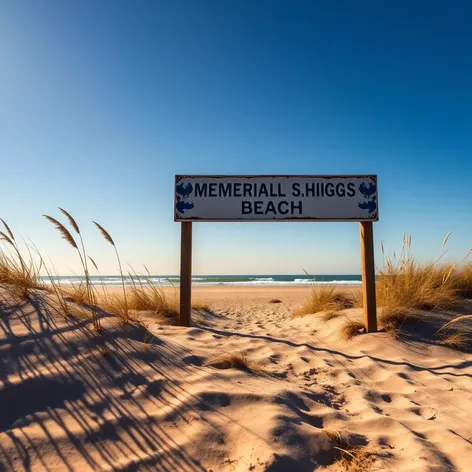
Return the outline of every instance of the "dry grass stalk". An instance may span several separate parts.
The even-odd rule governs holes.
[[[346,472],[363,472],[369,469],[374,462],[376,453],[374,449],[366,446],[352,446],[348,448],[343,448],[335,446],[333,447],[339,451],[340,451],[341,456],[336,462],[341,469]]]
[[[314,313],[332,311],[337,311],[353,307],[356,305],[354,296],[349,294],[335,286],[321,286],[319,287],[312,287],[311,293],[305,302],[294,314],[295,317],[303,316]]]
[[[122,295],[118,294],[110,294],[103,302],[99,300],[98,301],[99,306],[109,313],[122,319],[125,319],[126,316],[128,316],[128,305],[124,301]]]
[[[64,295],[71,298],[75,302],[81,304],[89,304],[89,290],[86,283],[80,282],[79,283],[75,283],[67,286],[63,285],[59,287],[60,292]]]
[[[57,208],[66,216],[66,217],[73,228],[76,232],[76,233],[80,235],[80,230],[78,225],[72,216],[67,211],[60,207]]]
[[[50,281],[50,286],[55,294],[60,306],[62,311],[62,315],[67,318],[70,314],[69,307],[66,300],[63,292],[58,284],[55,280],[50,271],[44,266]]]
[[[449,232],[445,237],[441,246],[443,248],[445,247],[449,238],[452,233],[453,232]]]
[[[28,248],[29,256],[29,261],[27,262],[22,255],[16,242],[13,232],[4,220],[0,219],[7,233],[0,231],[0,239],[13,249],[15,257],[4,252],[0,252],[0,284],[5,284],[19,296],[25,297],[30,289],[44,289],[44,285],[40,282],[39,275],[41,265],[38,267],[35,263]]]
[[[96,226],[106,241],[110,243],[114,248],[118,263],[122,282],[123,296],[123,304],[124,302],[123,308],[124,310],[123,315],[125,320],[128,320],[129,315],[128,310],[129,310],[126,290],[125,285],[125,279],[123,273],[122,266],[118,251],[114,241],[109,233],[97,222],[93,221]]]
[[[98,267],[94,260],[94,259],[89,256],[87,256],[89,260],[90,260],[97,271],[98,271]]]
[[[458,293],[461,297],[466,298],[472,298],[472,262],[468,262],[468,263],[460,265],[457,269],[452,275],[453,282],[457,288]],[[472,251],[472,249],[468,254],[469,256]]]
[[[373,449],[366,446],[354,445],[351,435],[346,432],[338,430],[322,429],[321,434],[332,446],[336,453],[337,458],[336,463],[341,470],[348,472],[363,472],[369,469],[375,458],[376,453]]]
[[[101,327],[100,322],[96,308],[96,300],[92,285],[89,276],[87,261],[87,257],[83,241],[79,227],[74,219],[66,210],[59,208],[60,211],[65,215],[72,227],[78,233],[81,243],[82,253],[73,237],[66,227],[56,219],[47,215],[43,215],[48,221],[52,223],[62,236],[78,253],[85,277],[85,286],[86,298],[83,300],[82,292],[82,288],[75,289],[74,296],[75,300],[82,299],[81,303],[86,303],[92,307],[92,322],[94,330],[99,333],[101,332]]]
[[[321,314],[321,320],[325,322],[327,322],[331,320],[340,316],[340,313],[335,311],[328,311]]]
[[[28,295],[29,290],[34,289],[43,289],[44,287],[39,278],[39,270],[32,260],[29,264],[21,264],[12,257],[2,252],[0,255],[0,284],[6,285],[20,297],[24,297]]]
[[[441,344],[450,348],[462,351],[466,350],[469,344],[469,337],[464,330],[459,330],[452,333],[446,334],[442,336]]]
[[[341,327],[340,335],[341,339],[347,341],[358,335],[362,334],[362,332],[365,328],[364,324],[358,321],[349,320]]]
[[[153,284],[149,279],[146,286],[140,282],[136,284],[136,277],[130,276],[132,280],[132,285],[125,301],[123,294],[116,293],[110,295],[104,300],[99,302],[103,309],[116,316],[124,318],[126,313],[131,310],[138,311],[153,312],[155,316],[169,323],[173,323],[177,322],[180,312],[179,301],[175,296],[168,296],[162,288]],[[195,308],[201,310],[209,310],[208,304],[201,305]]]
[[[211,307],[210,304],[204,301],[200,300],[196,300],[195,302],[192,302],[192,309],[196,311],[206,312],[210,312],[211,311]]]
[[[78,250],[78,247],[74,239],[70,233],[64,225],[54,218],[47,215],[43,215],[48,221],[52,223],[59,232],[60,233],[62,238],[66,240],[71,246],[77,250]],[[79,255],[81,256],[80,253],[79,251]]]
[[[13,233],[6,221],[0,218],[3,225],[8,234],[0,231],[0,239],[8,243],[14,250],[18,259],[21,269],[24,273],[28,272],[27,265],[24,260],[17,244]]]
[[[377,284],[377,298],[379,306],[394,308],[423,309],[443,309],[452,307],[458,299],[457,287],[451,275],[457,266],[440,262],[441,256],[435,261],[428,263],[418,263],[414,258],[411,252],[411,236],[404,235],[402,247],[398,258],[394,252],[393,258],[384,258],[384,264],[379,273]],[[450,232],[443,241],[443,247],[447,242]]]
[[[82,252],[81,259],[84,270],[85,280],[85,286],[88,296],[88,300],[81,303],[88,303],[92,308],[93,314],[93,318],[94,326],[100,331],[100,325],[99,321],[98,314],[95,307],[96,305],[96,298],[93,286],[91,282],[90,277],[88,266],[87,259],[89,259],[96,265],[92,259],[88,256],[86,252],[84,243],[81,232],[79,226],[76,221],[69,212],[59,206],[58,208],[65,216],[69,222],[69,223],[78,235],[80,240]]]
[[[458,317],[457,317],[449,322],[442,326],[438,332],[444,330],[448,328],[452,325],[462,321],[464,321],[468,319],[472,319],[472,315],[462,315]]]
[[[234,352],[236,353],[227,353],[215,358],[214,360],[209,362],[208,365],[223,369],[232,368],[238,369],[260,374],[262,373],[266,373],[266,370],[257,362],[250,360],[245,354]]]
[[[349,435],[344,432],[340,430],[333,430],[325,428],[321,431],[321,435],[327,439],[331,444],[341,447],[347,448],[350,444]]]
[[[0,220],[5,228],[8,234],[11,239],[11,240],[15,241],[15,239],[14,235],[9,226],[6,222],[6,221],[1,218],[0,219]]]
[[[389,306],[383,308],[379,316],[380,326],[388,331],[393,330],[397,330],[403,326],[404,324],[412,321],[415,319],[414,314],[410,309],[403,307],[387,307]]]
[[[54,293],[56,296],[62,311],[62,315],[67,318],[70,314],[68,305],[57,281],[57,275],[55,278],[52,273],[44,262],[42,255],[34,244],[35,243],[30,243],[32,244],[32,248],[36,253],[40,259],[41,265],[45,270],[50,282],[50,285],[47,290]]]

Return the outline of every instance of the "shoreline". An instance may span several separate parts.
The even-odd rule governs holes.
[[[239,303],[246,301],[268,301],[272,299],[279,299],[283,301],[297,302],[301,302],[310,295],[312,290],[320,289],[324,286],[255,286],[211,285],[203,286],[193,285],[192,290],[192,300],[202,300],[210,302],[215,301],[235,301]],[[105,286],[96,288],[100,291],[105,290],[107,294],[117,293],[121,293],[123,287],[115,286]],[[166,295],[176,294],[178,297],[179,287],[163,286],[161,288]],[[344,291],[356,291],[360,290],[360,286],[349,286],[332,284],[336,287]]]

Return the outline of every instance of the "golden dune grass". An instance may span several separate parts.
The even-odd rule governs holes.
[[[121,277],[122,283],[123,293],[122,318],[126,321],[128,318],[128,311],[129,309],[127,297],[125,285],[125,281],[121,261],[117,247],[113,239],[109,233],[97,222],[93,221],[93,222],[106,241],[113,246],[117,260]],[[94,264],[98,271],[98,269],[95,263]]]
[[[101,298],[99,297],[98,303],[101,308],[109,313],[119,317],[124,317],[126,311],[139,312],[152,312],[156,317],[171,323],[178,322],[180,311],[180,302],[177,293],[168,294],[158,285],[153,284],[149,279],[146,284],[138,282],[136,277],[132,277],[133,284],[125,289],[126,297],[126,302],[123,293],[113,293]],[[211,312],[211,307],[207,302],[196,300],[192,305],[192,309],[198,312]]]
[[[325,322],[327,322],[331,320],[340,316],[340,313],[338,312],[332,311],[328,311],[326,312],[325,312],[320,315],[321,319]]]
[[[337,457],[336,463],[341,470],[347,472],[363,472],[370,469],[375,457],[374,457],[376,453],[374,449],[367,446],[360,446],[353,443],[351,435],[345,431],[328,429],[324,428],[321,432],[321,435],[331,444]]]
[[[224,369],[229,368],[233,368],[261,374],[262,373],[266,373],[266,371],[259,363],[254,361],[250,359],[244,354],[237,352],[229,353],[217,357],[208,363],[208,365],[215,367]]]
[[[321,312],[334,312],[353,307],[357,305],[356,295],[353,293],[349,293],[335,286],[321,286],[319,287],[313,287],[309,296],[298,310],[294,313],[294,317],[298,317]]]
[[[383,243],[381,247],[384,258],[383,266],[379,271],[376,287],[378,306],[383,307],[405,309],[424,309],[428,310],[452,308],[460,296],[459,284],[465,284],[466,273],[460,264],[450,264],[441,262],[442,256],[431,262],[420,263],[414,258],[411,248],[411,236],[404,235],[401,249],[398,257],[394,251],[392,257],[385,258]],[[443,242],[442,247],[446,245],[451,233],[447,234]]]
[[[88,257],[85,248],[81,232],[77,223],[71,215],[65,210],[59,207],[60,212],[66,217],[70,225],[78,235],[80,241],[81,247],[80,249],[74,238],[67,228],[58,220],[48,215],[42,215],[51,223],[52,223],[61,236],[69,245],[75,249],[78,255],[84,272],[85,280],[86,302],[92,309],[92,322],[94,330],[99,334],[101,331],[101,327],[100,320],[96,308],[96,299],[93,287],[90,280],[87,261]],[[75,295],[80,297],[80,288]]]
[[[444,334],[442,337],[441,344],[448,347],[452,349],[460,350],[462,351],[467,349],[470,339],[470,338],[464,330],[458,330],[452,333]]]
[[[414,319],[416,319],[415,315],[410,309],[402,307],[392,307],[388,306],[383,308],[378,316],[379,326],[387,330],[398,329],[406,323],[410,322]]]
[[[22,266],[13,258],[0,252],[0,284],[8,285],[15,292],[22,297],[26,296],[31,289],[44,289],[44,285],[40,282],[37,268],[32,264],[28,266]]]
[[[41,266],[36,264],[33,259],[30,252],[28,252],[28,261],[23,257],[12,231],[6,222],[0,218],[0,220],[5,228],[5,232],[0,231],[0,241],[4,242],[6,246],[12,250],[13,254],[4,251],[0,252],[0,284],[6,284],[21,296],[27,296],[29,289],[42,289],[44,287],[39,278],[39,273]]]
[[[59,285],[59,288],[63,295],[70,298],[75,302],[81,304],[88,304],[90,300],[89,299],[89,289],[85,283],[79,281],[79,283],[68,285]]]
[[[453,272],[452,276],[454,285],[457,287],[458,295],[463,298],[472,298],[472,262],[468,262],[461,265]]]
[[[340,336],[342,340],[349,341],[354,337],[361,334],[365,327],[363,323],[358,321],[352,320],[347,320],[342,326],[340,330]]]
[[[414,259],[411,248],[411,236],[404,235],[401,249],[398,257],[394,252],[393,257],[385,258],[384,249],[381,242],[381,249],[384,256],[384,263],[379,275],[376,286],[377,294],[377,305],[384,308],[379,319],[381,325],[389,332],[395,333],[400,326],[414,319],[417,310],[437,310],[453,308],[461,298],[472,297],[472,262],[467,260],[472,253],[471,249],[459,263],[443,263],[441,259],[445,253],[432,262],[421,263]],[[447,328],[452,324],[472,317],[465,314],[445,324],[442,329]],[[463,344],[460,335],[451,337],[450,344],[457,340],[458,345]],[[441,246],[445,247],[452,233],[448,232]]]
[[[340,453],[340,457],[336,462],[341,469],[346,472],[363,472],[370,469],[374,462],[376,453],[374,449],[366,446],[352,446],[348,448],[343,448],[334,446]]]
[[[208,302],[201,300],[196,300],[192,302],[192,309],[199,312],[211,312],[211,306]]]

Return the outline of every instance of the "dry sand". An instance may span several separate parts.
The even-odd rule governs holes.
[[[400,342],[383,333],[359,336],[350,342],[339,340],[339,328],[346,318],[359,319],[360,310],[346,310],[342,316],[325,323],[315,315],[292,319],[293,310],[308,292],[308,288],[245,288],[207,287],[195,289],[195,297],[211,303],[212,313],[196,313],[193,327],[162,326],[143,316],[147,329],[134,323],[122,327],[114,318],[103,315],[104,332],[100,337],[93,333],[83,315],[65,319],[56,313],[52,297],[41,292],[30,295],[29,300],[16,300],[4,289],[0,289],[0,470],[142,471],[340,471],[338,443],[325,431],[340,430],[353,444],[366,445],[375,453],[360,470],[395,471],[472,471],[472,382],[472,354],[453,351],[430,341],[418,327],[405,332]],[[255,374],[212,362],[226,353],[243,353],[267,372]],[[271,298],[283,300],[280,304],[267,303]],[[453,314],[441,313],[445,320]]]

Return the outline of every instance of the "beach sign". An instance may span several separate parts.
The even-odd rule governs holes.
[[[284,221],[299,222],[359,222],[360,226],[361,260],[362,264],[362,287],[364,310],[364,323],[367,332],[375,332],[377,328],[373,232],[373,223],[379,220],[377,175],[372,175],[179,175],[175,175],[174,209],[174,221],[181,223],[180,314],[180,325],[190,326],[191,316],[192,240],[192,222],[280,222]]]
[[[377,179],[376,175],[358,176],[205,176],[187,176],[177,175],[175,179],[175,221],[213,221],[217,222],[246,221],[378,221]]]

